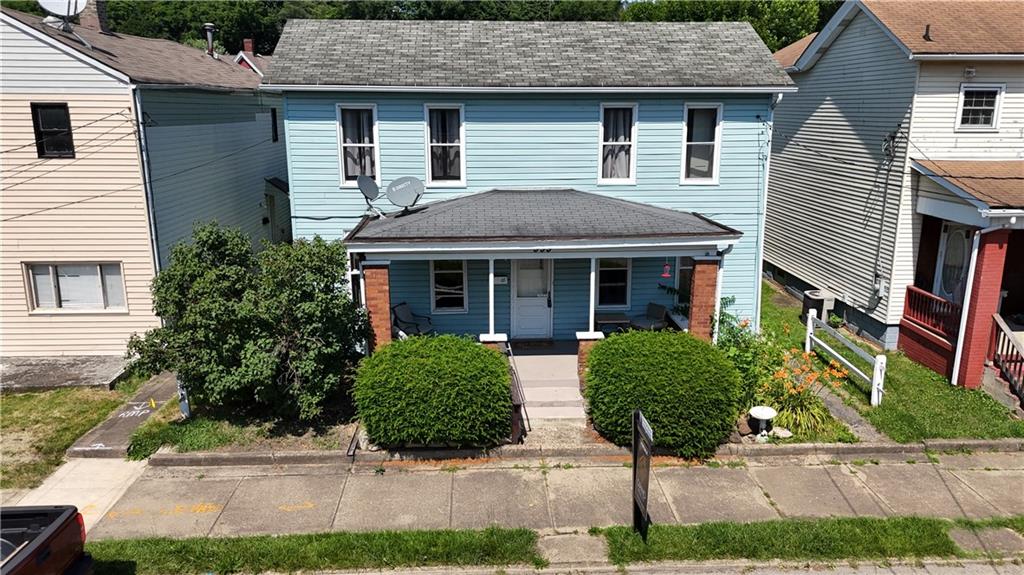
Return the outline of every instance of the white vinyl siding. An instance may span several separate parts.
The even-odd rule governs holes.
[[[899,126],[908,127],[914,94],[917,67],[871,18],[859,13],[814,66],[806,72],[792,75],[800,91],[786,95],[775,110],[766,225],[765,259],[813,286],[832,289],[847,303],[881,323],[893,325],[891,310],[901,309],[904,287],[891,284],[903,283],[913,276],[913,259],[896,254],[897,233],[912,226],[900,226],[900,217],[913,218],[910,198],[903,183],[907,168],[906,138],[900,140],[890,172],[886,169],[882,141]],[[874,295],[876,272],[891,287],[878,298]],[[895,261],[906,268],[893,273]]]

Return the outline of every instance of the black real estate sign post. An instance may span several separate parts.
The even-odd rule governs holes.
[[[639,533],[646,544],[649,529],[650,519],[648,509],[648,500],[651,458],[653,447],[653,431],[649,423],[639,409],[633,411],[632,442],[632,471],[633,526],[635,531]]]

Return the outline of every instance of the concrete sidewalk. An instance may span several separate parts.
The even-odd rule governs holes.
[[[214,536],[395,529],[480,528],[491,524],[563,532],[631,522],[630,469],[617,462],[606,464],[565,460],[483,464],[462,468],[425,468],[421,465],[395,465],[377,469],[349,465],[150,468],[109,511],[90,534],[90,538]],[[1024,514],[1024,453],[981,453],[973,455],[941,456],[939,465],[894,458],[876,462],[850,461],[843,463],[812,457],[775,463],[751,462],[730,467],[656,467],[653,472],[650,505],[654,522],[666,524],[729,520],[746,522],[791,517],[915,515],[954,518],[980,518]]]

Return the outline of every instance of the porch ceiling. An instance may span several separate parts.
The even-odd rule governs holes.
[[[677,211],[570,189],[536,189],[532,190],[493,190],[423,205],[406,213],[399,212],[364,218],[345,239],[356,252],[359,246],[376,247],[386,244],[453,244],[466,250],[475,244],[539,245],[556,244],[583,248],[598,246],[639,247],[732,244],[741,236],[741,232],[694,213]]]

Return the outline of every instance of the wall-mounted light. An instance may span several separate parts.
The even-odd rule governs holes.
[[[963,75],[964,79],[973,79],[976,75],[976,68],[973,66],[968,66],[964,68]]]

